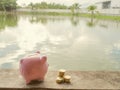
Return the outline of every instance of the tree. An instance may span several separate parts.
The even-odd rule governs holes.
[[[88,7],[88,11],[92,11],[91,12],[92,17],[94,15],[94,11],[95,11],[97,7],[93,5],[92,5]]]
[[[79,9],[80,7],[81,6],[77,3],[73,4],[73,5],[75,9]]]
[[[0,10],[6,11],[10,11],[16,9],[16,5],[17,6],[16,0],[0,0]]]
[[[29,6],[31,6],[32,11],[33,9],[33,3],[31,2]]]
[[[73,14],[74,14],[76,9],[77,13],[80,8],[80,5],[78,3],[74,3],[71,7],[70,5],[70,8]]]

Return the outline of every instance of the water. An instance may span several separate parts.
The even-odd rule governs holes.
[[[100,70],[109,71],[119,71],[120,69],[120,22],[115,21],[111,21],[99,20],[87,18],[68,16],[70,17],[58,16],[52,16],[32,15],[0,15],[0,68],[5,69],[18,69],[19,67],[19,63],[20,59],[26,55],[34,52],[38,50],[40,50],[42,55],[47,55],[48,59],[49,66],[49,70],[57,70],[61,68],[63,68],[69,70],[89,71],[93,70],[102,71]]]

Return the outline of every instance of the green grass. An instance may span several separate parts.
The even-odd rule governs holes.
[[[99,14],[92,16],[97,19],[112,20],[115,20],[120,21],[120,16],[116,16],[106,15],[97,15]],[[91,18],[92,17],[91,14],[79,14],[79,16],[86,17],[90,17]]]
[[[67,13],[63,12],[33,12],[35,11],[31,12],[21,11],[19,12],[12,12],[14,15],[14,13],[21,14],[26,14],[39,15],[43,15],[56,16],[74,16],[83,17],[87,17],[91,18],[92,17],[91,14],[87,14],[83,13],[85,14],[81,13],[74,14],[70,12],[65,12]],[[107,15],[97,14],[93,16],[95,17],[94,18],[98,19],[111,20],[120,21],[120,16],[115,16]],[[11,12],[6,12],[9,13]]]
[[[19,13],[26,14],[30,14],[37,15],[35,14],[44,15],[58,16],[76,16],[83,17],[87,17],[91,18],[91,14],[90,14],[76,13],[78,14],[69,13],[59,12],[61,13],[57,12],[17,12]],[[96,14],[98,15],[94,15],[94,18],[99,19],[111,20],[115,20],[120,21],[120,16],[116,16],[104,15],[100,15]]]
[[[72,14],[73,13],[68,13],[60,12],[62,13],[56,12],[26,12],[22,11],[24,12],[21,11],[16,13],[21,14],[26,14],[39,15],[43,15],[56,16],[71,16]]]
[[[96,18],[101,19],[105,19],[112,20],[116,20],[120,21],[120,16],[111,16],[105,15],[107,16],[103,15],[97,15]]]

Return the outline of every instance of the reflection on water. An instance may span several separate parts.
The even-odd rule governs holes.
[[[48,24],[46,23],[50,20],[53,22],[57,20],[60,21],[62,21],[66,18],[62,17],[59,17],[59,18],[56,16],[57,17],[53,16],[47,16],[47,17],[36,15],[32,15],[29,20],[31,23],[37,23]],[[69,17],[70,20],[72,25],[77,26],[79,23],[79,18],[74,16]]]
[[[3,16],[1,14],[0,19],[1,19],[5,18],[4,23],[6,22],[0,33],[0,68],[13,68],[15,69],[19,67],[19,62],[20,58],[37,50],[40,50],[42,54],[46,54],[48,57],[48,61],[50,65],[50,70],[54,70],[58,69],[63,68],[70,70],[120,70],[120,23],[118,22],[112,21],[98,20],[86,18],[76,17],[50,16],[33,15],[29,15]],[[10,25],[7,23],[8,21],[15,24]],[[3,24],[0,20],[0,25],[4,25]]]
[[[5,29],[5,27],[13,27],[17,26],[17,17],[14,13],[14,15],[8,14],[9,15],[1,14],[0,15],[0,30]]]
[[[72,25],[77,26],[79,23],[79,18],[78,18],[74,16],[73,17],[72,15],[71,20]]]
[[[87,26],[92,27],[94,27],[98,20],[94,21],[96,20],[94,18],[90,18],[90,21],[87,22]]]

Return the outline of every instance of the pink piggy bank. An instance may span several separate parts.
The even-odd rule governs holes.
[[[40,52],[38,51],[39,52],[34,53],[36,54],[30,55],[21,59],[20,62],[20,70],[21,74],[26,81],[26,84],[28,84],[33,80],[43,81],[44,79],[48,69],[47,58],[46,56],[40,56]]]

